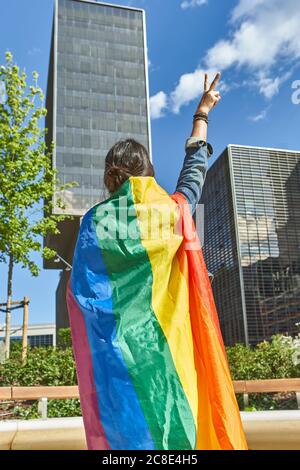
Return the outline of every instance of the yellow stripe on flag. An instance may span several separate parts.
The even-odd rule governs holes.
[[[132,190],[142,243],[148,254],[153,273],[152,302],[153,309],[160,324],[168,343],[178,375],[190,406],[194,419],[195,427],[197,428],[198,402],[197,375],[195,366],[193,341],[189,313],[189,294],[187,282],[181,271],[178,259],[176,254],[182,242],[182,236],[174,234],[173,226],[179,214],[177,210],[177,204],[171,200],[167,193],[150,177],[130,177]],[[149,222],[154,221],[155,214],[165,220],[161,220],[159,224],[160,235],[158,240],[149,236],[153,231],[157,230],[157,226],[150,226]],[[168,232],[168,210],[171,215],[171,230]],[[166,218],[161,214],[166,213]],[[161,236],[163,232],[165,239]],[[154,211],[154,215],[149,213]]]

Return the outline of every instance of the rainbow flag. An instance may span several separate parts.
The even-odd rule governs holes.
[[[157,183],[153,177],[130,177],[109,199],[91,208],[83,218],[74,257],[67,298],[82,410],[88,449],[139,450],[248,449],[229,370],[210,283],[199,242],[185,198],[179,192],[170,197]]]

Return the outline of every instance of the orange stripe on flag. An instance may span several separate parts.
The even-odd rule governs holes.
[[[244,433],[238,405],[236,399],[217,313],[215,305],[211,286],[198,237],[187,201],[181,194],[175,193],[172,197],[177,203],[180,209],[182,217],[180,223],[184,238],[184,242],[177,254],[182,272],[188,281],[190,298],[189,298],[191,322],[194,344],[195,360],[198,377],[198,390],[199,398],[197,445],[198,449],[246,450],[248,448]]]

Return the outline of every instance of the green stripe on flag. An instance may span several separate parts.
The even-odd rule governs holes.
[[[113,308],[116,320],[118,345],[122,352],[123,358],[135,388],[142,409],[157,450],[189,450],[195,448],[196,436],[195,425],[190,407],[183,389],[174,364],[166,338],[152,308],[152,292],[153,276],[148,254],[141,242],[130,180],[128,180],[108,201],[95,207],[94,216],[98,242],[101,249],[112,289]],[[107,226],[111,234],[119,234],[124,228],[124,223],[119,208],[119,196],[126,198],[129,210],[127,217],[131,232],[138,233],[136,239],[117,239],[103,237],[103,232]]]

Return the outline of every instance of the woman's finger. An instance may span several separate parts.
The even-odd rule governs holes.
[[[220,79],[221,75],[220,72],[218,72],[215,77],[210,86],[209,91],[213,91],[218,83]]]
[[[208,75],[209,74],[205,73],[204,78],[204,92],[207,92],[209,88],[208,81]]]

